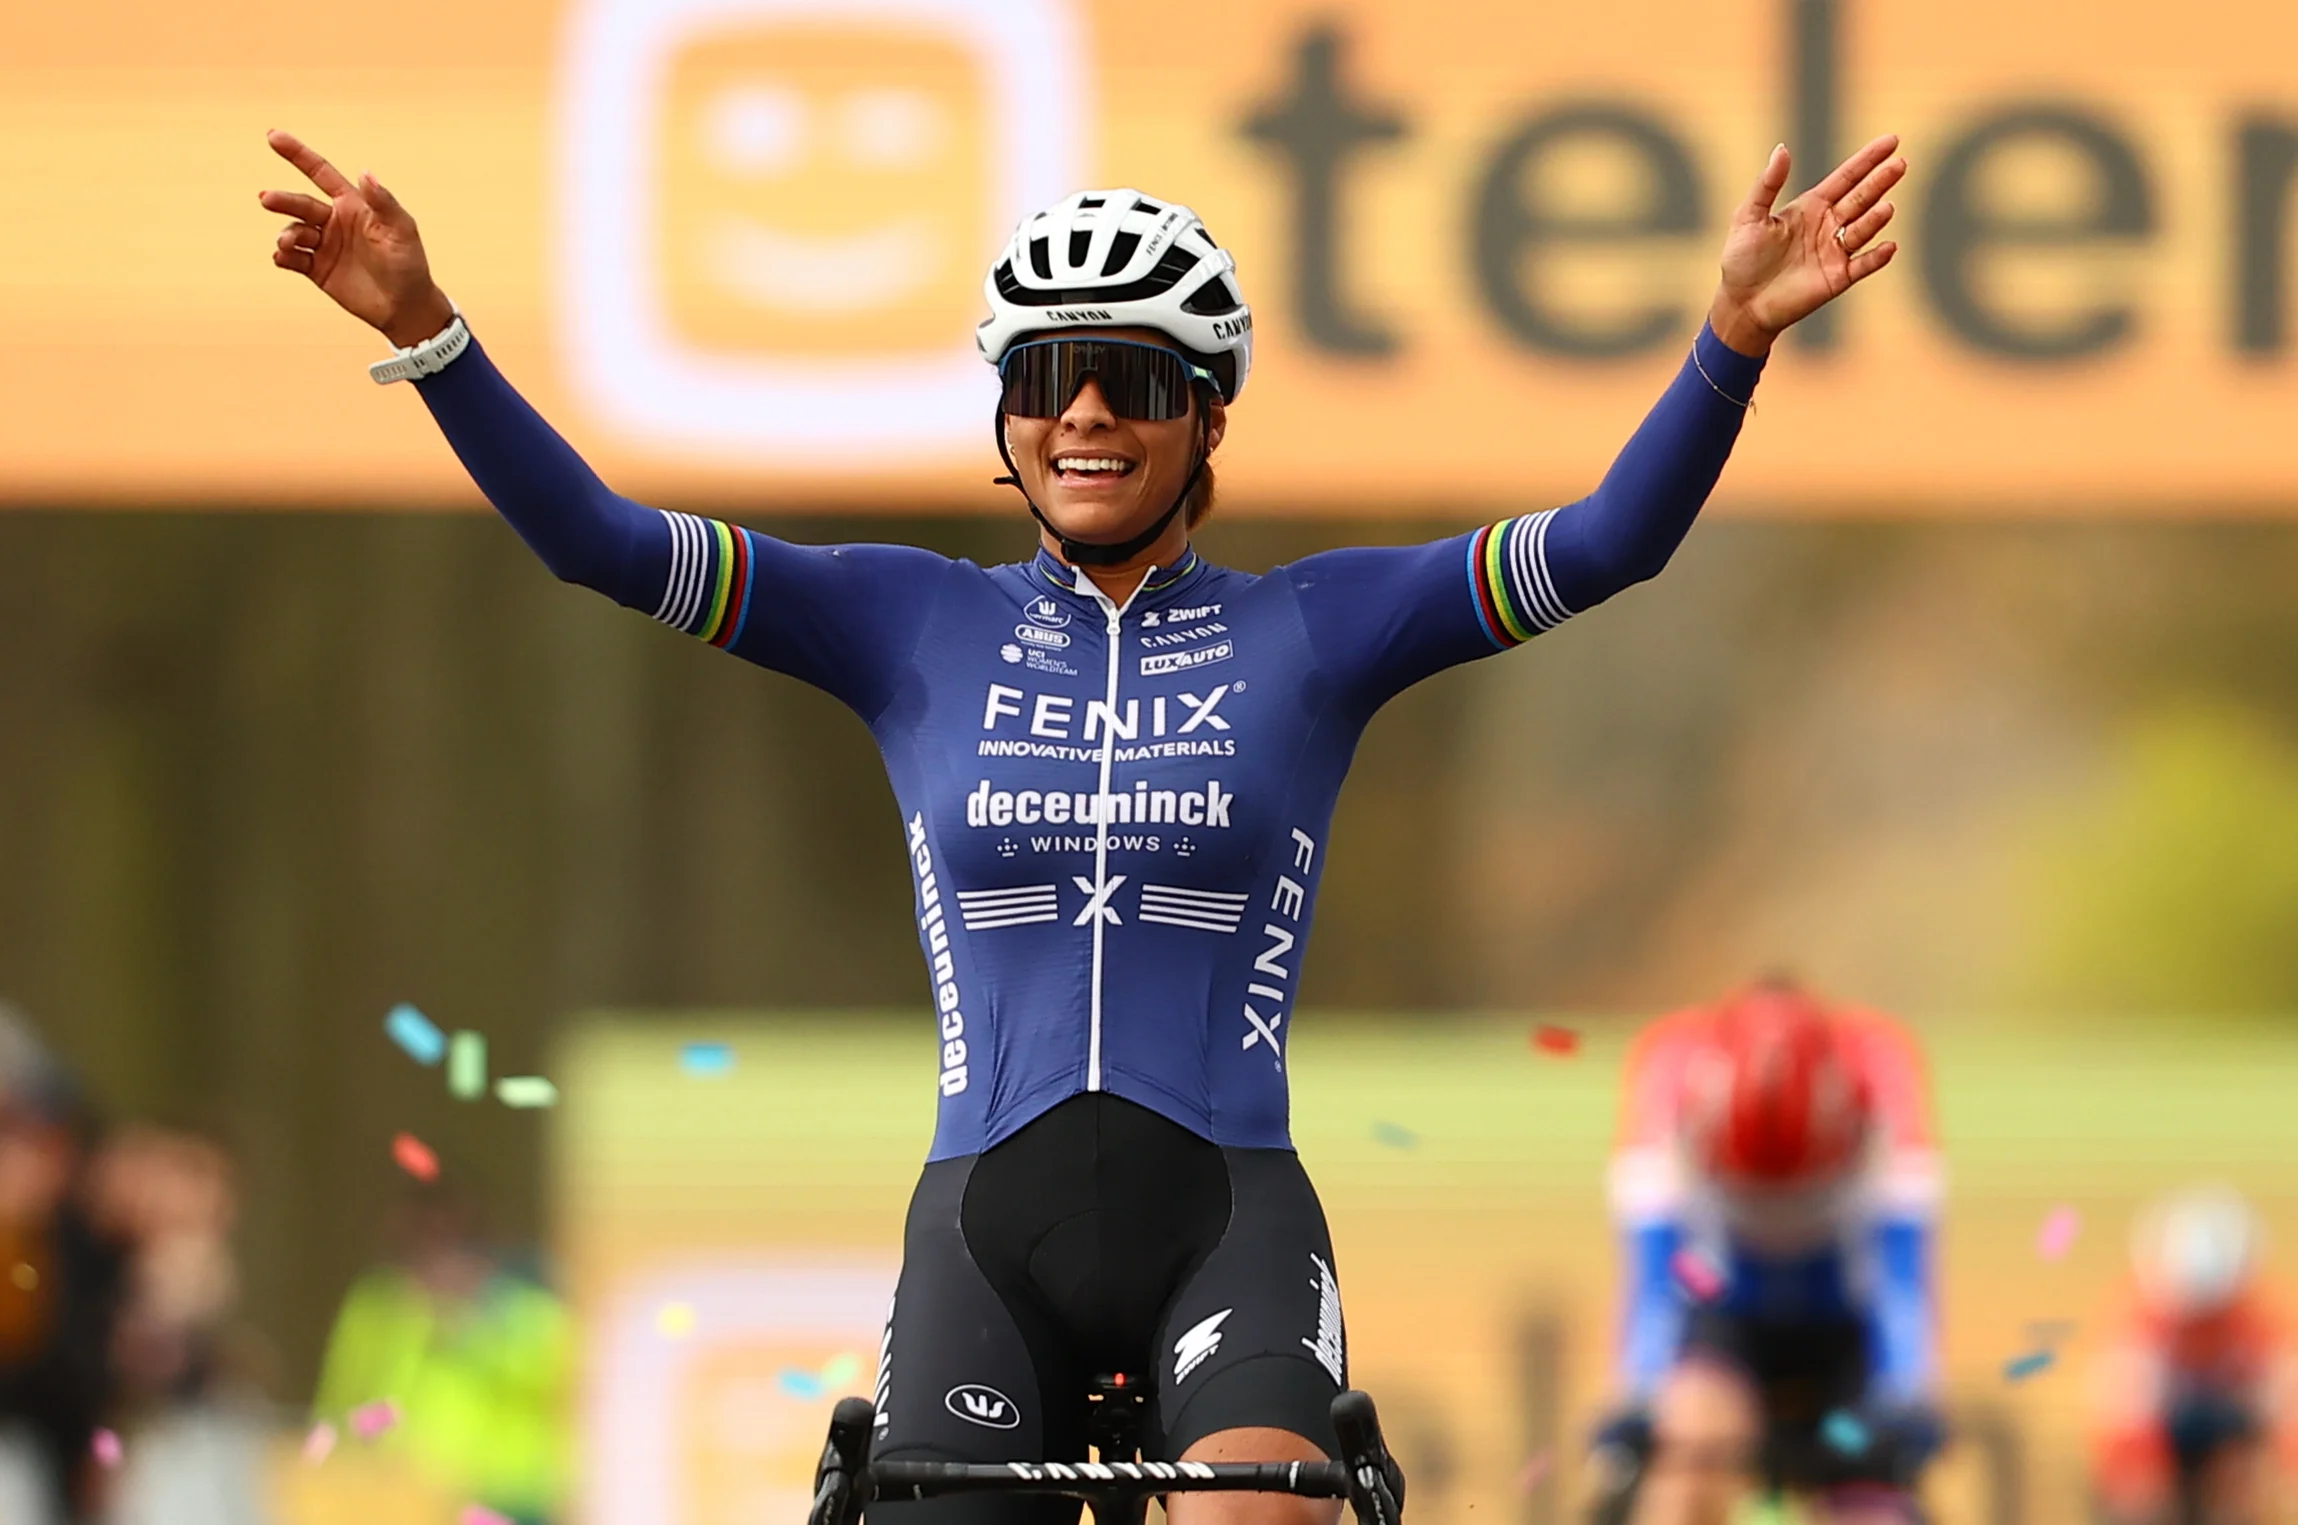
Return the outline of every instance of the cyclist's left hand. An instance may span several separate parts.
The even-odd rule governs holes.
[[[1887,265],[1898,250],[1895,242],[1873,242],[1895,212],[1885,195],[1906,173],[1906,160],[1895,155],[1899,138],[1888,133],[1866,144],[1817,185],[1782,206],[1775,205],[1791,171],[1790,155],[1784,146],[1776,148],[1755,187],[1734,214],[1721,259],[1721,281],[1709,319],[1719,338],[1734,349],[1749,355],[1766,354],[1779,333]]]

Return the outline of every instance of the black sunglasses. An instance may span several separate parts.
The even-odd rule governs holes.
[[[1213,383],[1213,375],[1170,348],[1138,341],[1061,338],[1032,341],[1012,347],[999,364],[1003,410],[1011,416],[1036,419],[1058,418],[1073,401],[1088,376],[1096,380],[1111,409],[1122,419],[1144,422],[1173,420],[1187,414],[1192,382]]]

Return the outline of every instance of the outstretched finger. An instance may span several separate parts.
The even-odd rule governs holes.
[[[1785,144],[1775,147],[1756,183],[1751,189],[1741,217],[1763,218],[1769,215],[1785,185],[1791,168],[1791,158]]]
[[[1872,140],[1848,158],[1815,188],[1815,193],[1825,202],[1831,204],[1839,200],[1896,150],[1899,140],[1897,134],[1885,134]]]
[[[1862,250],[1891,219],[1895,213],[1895,205],[1887,200],[1844,226],[1839,241],[1847,253],[1855,254]]]
[[[327,221],[332,211],[331,203],[302,193],[282,191],[264,191],[259,194],[259,203],[267,210],[305,222],[322,225]]]
[[[1836,203],[1834,209],[1839,219],[1848,222],[1856,219],[1874,205],[1903,178],[1907,168],[1905,159],[1895,157],[1869,171],[1857,184]]]
[[[1849,261],[1848,270],[1849,283],[1856,284],[1890,264],[1899,247],[1895,242],[1886,242],[1860,252]]]
[[[276,129],[267,134],[267,140],[274,151],[304,173],[328,197],[333,198],[349,192],[353,186],[331,163],[291,133]]]

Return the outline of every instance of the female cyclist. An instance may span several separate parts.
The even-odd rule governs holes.
[[[1877,138],[1808,193],[1777,207],[1790,167],[1781,147],[1733,219],[1709,321],[1677,377],[1591,497],[1422,547],[1336,550],[1256,578],[1204,562],[1189,543],[1212,501],[1209,463],[1250,373],[1251,321],[1226,254],[1187,209],[1126,190],[1080,193],[1023,222],[990,273],[979,345],[1000,378],[994,438],[1039,528],[1035,559],[987,569],[900,545],[799,546],[706,518],[643,507],[611,492],[496,370],[430,274],[413,218],[372,175],[352,182],[291,135],[270,142],[324,194],[264,191],[262,205],[290,218],[273,255],[399,347],[377,378],[410,377],[477,485],[554,573],[843,699],[873,730],[898,797],[940,1047],[938,1129],[913,1203],[877,1387],[877,1455],[991,1462],[1084,1455],[1088,1382],[1100,1371],[1154,1380],[1146,1454],[1163,1459],[1284,1461],[1332,1454],[1327,1405],[1346,1380],[1340,1301],[1323,1213],[1289,1143],[1284,1052],[1331,811],[1360,731],[1386,699],[1434,671],[1513,646],[1661,570],[1720,474],[1770,346],[1781,331],[1889,263],[1896,138]],[[1179,1524],[1316,1525],[1339,1506],[1281,1497],[1201,1494],[1175,1500]],[[885,1507],[933,1525],[1074,1513],[975,1497]]]

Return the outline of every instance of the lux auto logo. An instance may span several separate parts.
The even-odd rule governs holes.
[[[952,1414],[970,1423],[1001,1430],[1016,1429],[1020,1422],[1018,1407],[996,1389],[980,1384],[963,1384],[950,1390],[945,1396],[945,1405]]]

